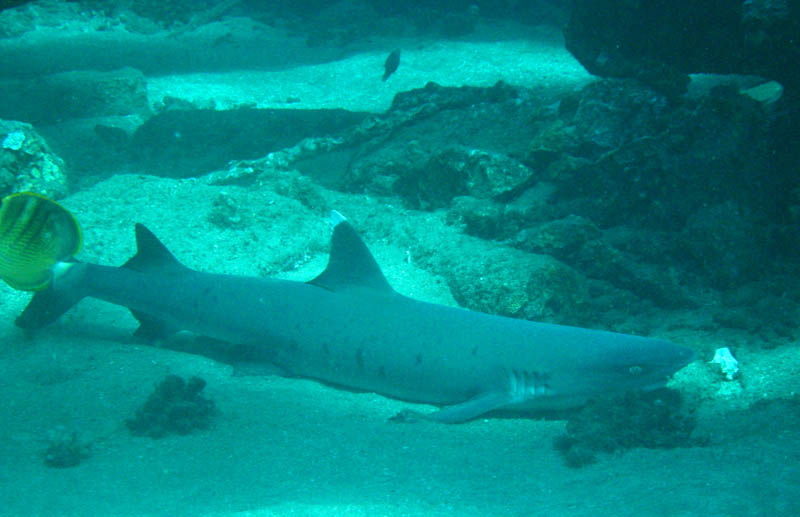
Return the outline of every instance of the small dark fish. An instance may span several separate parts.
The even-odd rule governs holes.
[[[384,67],[385,67],[385,71],[383,77],[383,81],[385,81],[396,71],[398,67],[400,62],[401,49],[395,49],[390,53],[386,59]]]

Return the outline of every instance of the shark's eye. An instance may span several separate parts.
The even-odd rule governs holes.
[[[641,366],[637,366],[635,365],[628,368],[629,373],[633,375],[637,375],[641,374],[643,370]]]

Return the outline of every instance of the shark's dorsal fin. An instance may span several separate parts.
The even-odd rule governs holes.
[[[136,223],[135,230],[137,253],[125,263],[122,267],[145,273],[146,272],[164,274],[178,274],[189,270],[179,262],[159,239],[148,229],[142,224]],[[140,325],[134,335],[148,341],[164,338],[180,330],[153,316],[131,309],[131,313],[139,321]]]
[[[388,283],[375,259],[355,230],[343,216],[336,211],[332,211],[331,220],[334,227],[331,242],[331,247],[328,265],[322,273],[308,283],[316,286],[335,291],[357,287],[370,289],[395,294],[394,290]]]
[[[177,272],[185,271],[187,268],[180,263],[157,237],[148,229],[143,225],[138,222],[135,226],[137,253],[124,264],[123,267],[137,271],[144,272],[152,272],[157,271],[162,273]]]

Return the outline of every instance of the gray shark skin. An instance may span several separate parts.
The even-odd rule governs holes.
[[[350,224],[335,212],[329,266],[316,279],[306,282],[212,274],[195,271],[180,264],[151,232],[141,225],[136,225],[137,254],[120,268],[78,262],[58,265],[50,288],[37,293],[17,320],[17,326],[34,330],[51,322],[85,296],[128,307],[141,323],[138,333],[149,337],[183,329],[227,344],[226,361],[273,364],[291,376],[310,378],[352,390],[368,391],[399,399],[442,407],[424,418],[451,423],[467,421],[497,409],[526,412],[573,407],[592,398],[663,386],[668,377],[692,360],[693,351],[667,341],[617,333],[520,320],[418,301],[396,293],[389,285],[370,252]],[[215,356],[214,349],[204,355]]]

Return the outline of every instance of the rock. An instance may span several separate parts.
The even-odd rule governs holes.
[[[258,109],[245,108],[234,110],[219,111],[209,109],[187,110],[168,110],[153,116],[137,129],[131,143],[131,152],[140,165],[151,174],[172,177],[198,176],[224,167],[230,160],[246,160],[260,158],[271,152],[294,146],[305,138],[326,136],[340,132],[361,122],[367,114],[342,110]]]
[[[484,199],[495,198],[512,193],[524,187],[533,176],[533,172],[522,164],[502,154],[461,147],[451,147],[431,156],[423,166],[403,172],[393,185],[394,192],[406,198],[410,205],[426,209],[446,207],[455,197],[466,195]]]
[[[765,245],[766,236],[759,231],[757,223],[752,214],[742,209],[735,202],[729,201],[701,208],[691,216],[682,232],[680,241],[686,252],[685,257],[710,280],[711,285],[718,289],[729,289],[757,279],[765,263],[769,262],[768,250]]]
[[[447,280],[453,296],[459,304],[473,310],[538,321],[552,321],[556,314],[561,322],[575,322],[584,317],[582,313],[586,304],[585,279],[570,267],[549,256],[526,253],[511,249],[493,247],[467,261],[456,264],[450,269],[440,272]]]
[[[479,199],[468,196],[461,196],[453,199],[447,218],[449,224],[462,226],[467,234],[487,240],[500,240],[507,239],[519,232],[520,220],[512,215],[505,205],[491,200]]]
[[[604,239],[588,240],[575,254],[563,260],[591,278],[604,280],[619,289],[630,291],[640,299],[650,300],[660,307],[670,309],[691,307],[695,306],[691,293],[681,281],[682,276],[667,269],[660,265],[638,259],[637,255],[624,252],[615,247]]]
[[[800,47],[795,43],[800,37],[800,11],[783,0],[759,0],[743,2],[739,6],[729,1],[700,5],[690,0],[677,0],[670,2],[632,2],[624,0],[577,0],[573,5],[570,19],[564,30],[566,47],[590,73],[606,77],[637,78],[674,101],[685,92],[689,73],[748,74],[771,78],[796,90],[800,85],[800,69],[795,65],[800,59]]]
[[[560,115],[566,119],[566,128],[574,128],[574,133],[561,152],[580,159],[569,161],[564,158],[553,161],[541,175],[556,183],[555,201],[570,213],[587,217],[600,227],[609,227],[623,224],[667,231],[680,229],[691,214],[701,207],[731,199],[753,208],[755,214],[766,207],[769,200],[779,197],[780,181],[769,174],[771,154],[767,141],[768,122],[760,105],[732,88],[716,87],[705,97],[685,101],[679,106],[671,106],[663,96],[634,82],[606,80],[584,88],[575,108]]]
[[[596,453],[609,453],[637,448],[666,449],[707,445],[707,439],[691,436],[698,421],[690,410],[685,408],[680,391],[662,388],[651,392],[629,393],[611,399],[590,401],[585,407],[569,416],[565,434],[555,440],[554,447],[562,453],[570,467],[577,468],[597,461]]]
[[[130,172],[130,141],[135,130],[144,120],[138,115],[70,119],[51,126],[38,126],[38,130],[52,148],[64,161],[71,177],[80,178],[82,185],[85,180],[94,180],[101,179],[115,173]]]
[[[541,114],[542,108],[520,97],[517,89],[500,82],[490,88],[463,87],[449,88],[430,83],[426,87],[397,94],[388,113],[368,119],[354,134],[345,137],[343,146],[352,146],[354,151],[342,174],[339,188],[350,191],[364,191],[380,195],[400,194],[409,206],[430,209],[447,206],[454,197],[464,195],[487,197],[515,192],[534,174],[526,165],[511,156],[523,156],[528,137],[533,138],[537,127],[530,122]]]
[[[56,199],[66,196],[68,189],[64,161],[53,152],[45,141],[30,124],[14,121],[0,120],[0,196],[4,196],[12,192],[31,191]]]
[[[585,218],[571,214],[565,218],[551,221],[523,229],[516,237],[517,246],[521,249],[538,253],[545,253],[563,259],[575,253],[588,241],[601,237],[601,232],[592,222]]]
[[[109,116],[136,115],[143,116],[149,114],[146,81],[143,73],[131,67],[108,72],[79,70],[46,75],[33,80],[4,79],[0,81],[0,118],[5,118],[25,121],[38,125],[52,124],[70,119]]]

